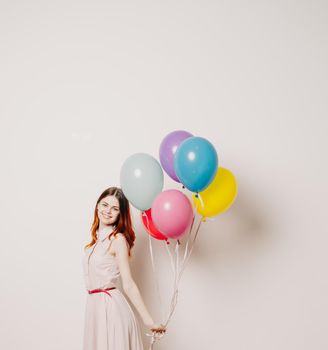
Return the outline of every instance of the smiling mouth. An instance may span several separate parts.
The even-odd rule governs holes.
[[[108,216],[104,214],[102,215],[107,219],[111,219],[113,217],[109,216]]]

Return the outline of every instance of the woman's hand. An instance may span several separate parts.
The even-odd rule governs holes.
[[[160,325],[155,323],[153,324],[149,327],[152,332],[158,333],[162,334],[166,332],[166,327],[162,324],[160,324]]]

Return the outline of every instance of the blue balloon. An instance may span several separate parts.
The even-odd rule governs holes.
[[[193,136],[186,139],[180,144],[176,151],[174,159],[174,166],[176,174],[182,184],[192,192],[199,192],[205,189],[213,181],[218,169],[218,155],[213,145],[205,138]]]

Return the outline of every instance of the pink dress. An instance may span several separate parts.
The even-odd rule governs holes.
[[[109,248],[114,238],[112,235],[109,241],[108,237],[112,232],[112,227],[106,227],[97,232],[97,242],[86,250],[83,259],[83,266],[86,289],[86,291],[99,288],[104,289],[110,287],[116,287],[117,289],[108,290],[109,295],[103,292],[90,294],[87,292],[84,329],[83,350],[144,350],[140,327],[132,309],[129,303],[121,291],[117,288],[117,283],[120,273],[118,265],[115,257],[109,253]]]

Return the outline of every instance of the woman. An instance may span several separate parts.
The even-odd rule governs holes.
[[[91,242],[84,247],[85,251],[83,262],[84,273],[86,288],[88,292],[85,313],[83,350],[143,350],[142,339],[139,325],[135,317],[133,310],[121,291],[117,287],[118,278],[121,277],[123,290],[138,311],[145,325],[152,331],[158,334],[166,331],[165,326],[154,323],[143,301],[138,288],[131,275],[129,260],[131,256],[131,250],[134,244],[135,234],[132,228],[129,203],[120,188],[110,187],[103,192],[97,201],[94,213],[94,219],[91,229]]]

